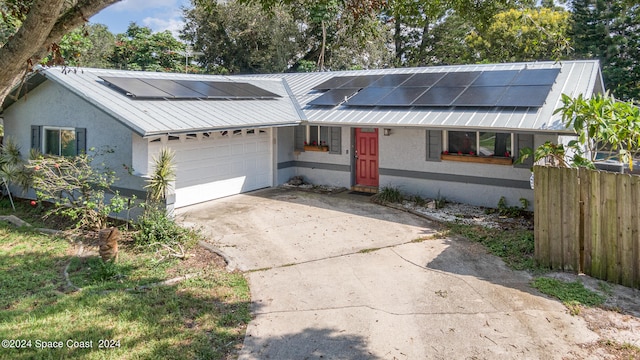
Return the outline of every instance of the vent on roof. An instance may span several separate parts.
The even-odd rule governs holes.
[[[480,71],[402,74],[354,76],[332,78],[312,89],[327,92],[308,103],[315,106],[336,106],[341,104],[354,107],[524,107],[542,107],[560,71],[559,69],[523,69],[525,70]]]
[[[135,99],[221,99],[232,100],[255,99],[273,99],[282,97],[274,93],[270,92],[248,83],[240,82],[181,80],[137,78],[115,77],[102,76],[101,79],[105,81],[108,85],[118,90]]]

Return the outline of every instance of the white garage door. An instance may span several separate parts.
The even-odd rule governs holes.
[[[176,175],[175,208],[181,207],[253,190],[272,186],[272,178],[271,131],[267,129],[240,130],[219,132],[206,134],[199,139],[191,138],[169,141],[168,145],[175,151]]]

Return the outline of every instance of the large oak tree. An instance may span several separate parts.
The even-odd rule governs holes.
[[[14,86],[18,84],[27,72],[52,49],[52,45],[58,42],[64,35],[86,22],[88,18],[120,0],[5,0],[0,5],[0,20],[4,23],[9,21],[14,24],[15,32],[9,36],[0,48],[0,105]],[[3,29],[8,27],[3,25]]]

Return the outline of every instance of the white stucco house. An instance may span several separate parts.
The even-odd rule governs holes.
[[[152,159],[163,146],[176,151],[177,172],[174,206],[181,207],[239,193],[282,184],[295,175],[302,175],[310,182],[372,191],[386,185],[401,187],[403,191],[428,197],[443,196],[450,200],[494,207],[502,195],[514,206],[521,197],[533,201],[529,181],[531,164],[513,165],[520,148],[537,146],[547,141],[560,142],[572,134],[552,112],[561,105],[561,94],[590,96],[605,91],[598,61],[567,61],[390,69],[359,71],[231,76],[194,75],[87,69],[64,70],[59,68],[46,69],[31,77],[21,97],[5,100],[2,114],[6,136],[14,137],[24,150],[33,146],[47,153],[70,153],[108,146],[116,150],[103,160],[119,172],[118,189],[125,194],[142,192],[145,178],[152,170]],[[73,141],[74,146],[62,147],[64,134]],[[133,167],[130,174],[124,167]]]

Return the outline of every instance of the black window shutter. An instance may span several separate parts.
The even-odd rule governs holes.
[[[442,143],[442,130],[426,130],[426,161],[441,161]]]
[[[533,149],[534,143],[534,138],[533,134],[516,134],[516,140],[515,157],[516,161],[520,156],[520,150],[524,148],[529,148]],[[531,156],[523,162],[519,164],[515,164],[514,167],[519,168],[529,168],[533,167],[534,158]]]
[[[330,140],[328,146],[329,144],[329,152],[333,154],[340,154],[342,153],[341,148],[341,127],[330,127]]]
[[[306,125],[299,125],[295,127],[294,134],[294,148],[298,150],[302,150],[304,147],[304,143],[306,136]]]
[[[76,137],[77,155],[81,154],[86,153],[86,128],[76,128]]]
[[[32,125],[31,128],[31,148],[39,151],[42,152],[41,135],[41,126]]]

